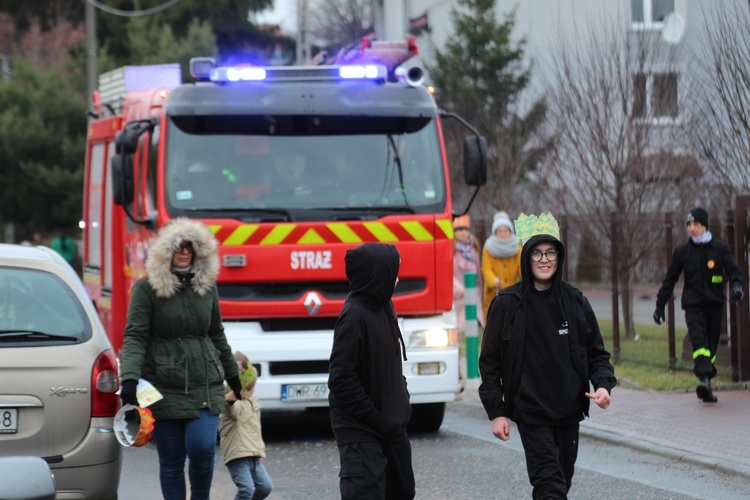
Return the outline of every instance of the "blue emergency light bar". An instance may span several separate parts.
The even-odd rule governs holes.
[[[247,67],[237,68],[229,67],[222,75],[229,81],[261,81],[266,79],[266,72],[263,68],[257,67]]]
[[[371,64],[331,66],[268,66],[264,67],[250,66],[226,67],[216,67],[213,58],[193,58],[190,63],[191,73],[198,81],[210,81],[218,83],[247,82],[296,81],[325,81],[348,80],[385,81],[387,77],[387,69],[384,65]]]

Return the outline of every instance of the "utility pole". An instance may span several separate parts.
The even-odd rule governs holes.
[[[310,57],[311,46],[309,38],[309,0],[297,0],[297,15],[298,25],[296,45],[296,65],[304,65],[309,61]]]
[[[384,0],[372,0],[374,23],[374,30],[376,39],[385,40],[385,11]]]
[[[2,80],[3,84],[7,84],[10,80],[11,72],[10,67],[8,61],[8,56],[0,52],[0,72],[2,72]],[[14,222],[5,222],[4,241],[6,243],[15,243],[15,227]]]
[[[85,27],[86,59],[87,91],[86,101],[87,109],[90,109],[92,101],[92,96],[97,87],[97,51],[96,28],[96,13],[95,8],[90,2],[85,1]]]
[[[373,0],[375,36],[379,40],[401,40],[406,36],[407,28],[407,19],[410,14],[411,4],[410,0]]]
[[[0,72],[2,72],[2,79],[3,83],[8,83],[12,73],[8,61],[8,56],[0,52]]]

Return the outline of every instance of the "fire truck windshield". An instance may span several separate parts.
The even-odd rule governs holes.
[[[165,192],[168,210],[172,216],[187,214],[207,218],[229,217],[247,220],[326,220],[334,218],[375,218],[392,213],[435,213],[444,210],[446,202],[446,187],[436,125],[433,119],[417,131],[319,135],[258,135],[233,133],[189,133],[170,122],[166,155]]]

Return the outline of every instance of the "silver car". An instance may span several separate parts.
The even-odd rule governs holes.
[[[121,468],[122,451],[113,431],[113,418],[119,407],[118,386],[118,370],[114,352],[83,284],[72,268],[50,248],[0,244],[0,456],[40,456],[48,462],[57,486],[57,499],[116,499]]]

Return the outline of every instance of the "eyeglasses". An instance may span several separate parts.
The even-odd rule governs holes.
[[[549,262],[553,262],[557,260],[558,255],[558,251],[551,249],[544,252],[537,249],[531,251],[530,256],[531,260],[535,262],[540,262],[545,255]]]
[[[193,253],[194,251],[192,242],[184,242],[179,245],[179,246],[175,252],[176,253],[183,253],[187,250],[187,253]]]

